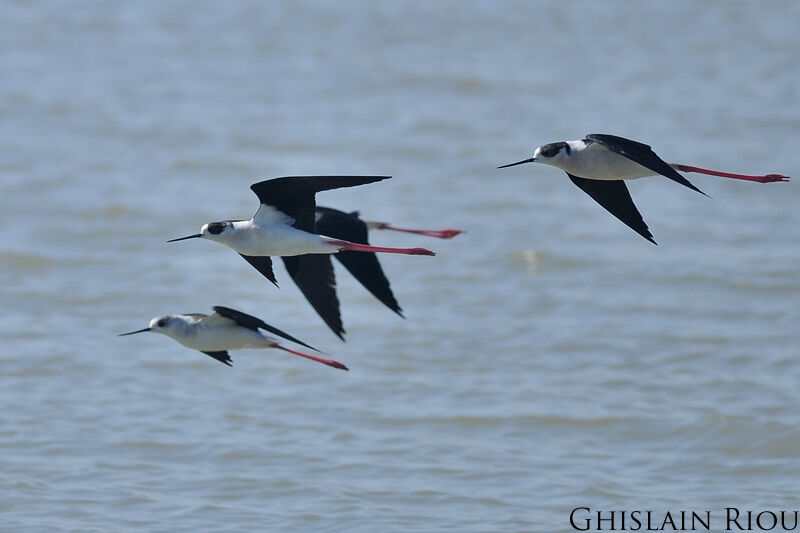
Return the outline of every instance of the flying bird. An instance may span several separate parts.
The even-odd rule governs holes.
[[[454,237],[463,231],[455,229],[433,230],[425,230],[394,227],[387,223],[363,220],[357,211],[350,213],[333,208],[316,206],[316,230],[319,234],[356,243],[368,245],[368,229],[391,230],[447,239]],[[389,281],[386,277],[375,253],[344,250],[333,255],[369,292],[390,309],[402,317],[402,310],[392,292]]]
[[[332,264],[328,255],[342,251],[395,253],[413,255],[436,255],[426,248],[396,248],[372,246],[318,234],[315,221],[316,192],[371,183],[386,180],[389,176],[295,176],[277,178],[253,184],[250,189],[259,197],[260,207],[251,220],[228,220],[203,224],[200,233],[167,241],[172,242],[195,238],[208,239],[232,248],[277,287],[277,282],[273,272],[271,256],[281,256],[289,274],[315,310],[340,339],[345,340]]]
[[[656,175],[661,175],[700,193],[706,195],[676,171],[693,172],[716,176],[764,183],[783,181],[788,181],[789,177],[780,174],[750,175],[717,171],[688,165],[668,163],[655,154],[649,145],[617,136],[605,134],[591,134],[580,140],[549,143],[536,148],[531,158],[498,167],[503,168],[532,162],[548,164],[564,170],[574,184],[579,187],[613,215],[649,241],[656,243],[641,215],[634,204],[623,180]]]
[[[198,350],[224,364],[232,367],[232,360],[227,351],[240,349],[275,348],[339,369],[348,370],[346,366],[336,361],[318,357],[284,347],[260,330],[263,330],[313,350],[319,350],[267,324],[258,318],[233,309],[215,305],[213,314],[171,314],[159,316],[152,319],[147,328],[120,334],[124,336],[150,331],[166,335],[187,347]]]

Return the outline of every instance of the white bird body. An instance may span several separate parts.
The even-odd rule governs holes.
[[[330,254],[338,252],[341,248],[327,241],[325,237],[297,229],[292,226],[263,220],[259,221],[255,217],[247,221],[235,221],[230,223],[230,227],[218,234],[211,233],[208,229],[209,224],[204,225],[201,230],[201,236],[229,247],[241,254],[249,256],[281,256],[285,257],[309,254]]]
[[[228,366],[233,366],[227,350],[269,348],[274,348],[336,368],[346,370],[346,366],[336,361],[311,355],[284,347],[271,337],[264,334],[261,330],[267,331],[313,350],[316,349],[255,317],[227,307],[215,306],[213,314],[171,314],[158,316],[151,320],[148,327],[143,329],[121,334],[123,336],[146,332],[154,332],[163,334],[189,348],[198,350]]]
[[[533,154],[536,161],[559,168],[572,175],[589,179],[600,180],[625,180],[657,175],[655,172],[635,162],[630,159],[610,150],[602,144],[580,140],[565,142],[570,148],[569,152],[560,152],[556,157],[538,159],[538,153]],[[536,151],[540,152],[541,148]]]
[[[189,315],[165,315],[152,319],[149,326],[152,330],[168,336],[187,347],[201,351],[208,351],[212,352],[230,350],[268,348],[276,346],[277,341],[259,331],[240,326],[233,320],[225,318],[217,314],[208,316],[199,314]]]

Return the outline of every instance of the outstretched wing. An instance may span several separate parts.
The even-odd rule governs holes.
[[[314,232],[315,209],[315,196],[317,192],[345,187],[351,187],[375,182],[390,178],[388,176],[292,176],[272,179],[253,184],[250,189],[257,195],[262,206],[253,218],[257,220],[262,216],[274,221],[276,215],[275,210],[292,219],[294,227],[309,232]]]
[[[375,253],[366,252],[340,251],[333,256],[372,294],[386,306],[402,317],[402,311],[390,288],[390,284],[384,273]],[[335,209],[323,207],[316,207],[317,213],[316,229],[318,234],[361,244],[369,244],[367,224],[358,217],[358,212],[346,213]]]
[[[229,355],[227,351],[203,351],[203,353],[219,361],[228,366],[232,366],[232,360]]]
[[[272,267],[271,256],[251,256],[240,254],[243,258],[259,272],[263,275],[276,286],[278,286]]]
[[[573,183],[579,187],[613,215],[649,241],[657,244],[633,201],[623,180],[595,180],[582,178],[568,174]]]
[[[328,254],[308,254],[306,255],[282,257],[287,271],[314,309],[337,336],[343,341],[345,331],[342,324],[339,302],[336,292],[336,283],[332,263]]]
[[[704,195],[709,196],[692,184],[656,154],[652,150],[650,146],[642,143],[614,135],[604,134],[588,134],[585,139],[602,145],[608,149],[625,157],[645,167],[654,172],[662,175]]]
[[[320,351],[315,348],[276,328],[266,323],[262,320],[251,315],[223,306],[214,306],[213,309],[217,314],[224,318],[232,320],[240,326],[254,330],[262,329],[279,336],[285,339],[316,351]]]

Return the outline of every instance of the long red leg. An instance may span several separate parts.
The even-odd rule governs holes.
[[[333,367],[339,369],[345,370],[349,370],[345,365],[334,360],[321,358],[317,357],[287,348],[277,344],[274,344],[273,347],[293,354],[302,357]]]
[[[375,223],[376,229],[387,230],[391,230],[400,232],[404,232],[439,238],[444,239],[450,239],[463,232],[462,230],[454,229],[432,230],[411,229],[395,227],[385,223]]]
[[[716,176],[764,183],[786,181],[791,179],[787,176],[778,174],[756,175],[749,175],[717,171],[693,166],[678,164],[672,164],[671,166],[676,169],[685,172],[693,172]]]
[[[424,248],[401,248],[381,247],[362,244],[336,239],[327,239],[326,237],[325,241],[333,245],[338,246],[340,250],[345,250],[363,252],[371,252],[394,253],[412,255],[423,255],[434,256],[436,253]]]

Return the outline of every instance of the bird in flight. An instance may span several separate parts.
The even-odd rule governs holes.
[[[609,212],[650,242],[656,243],[641,215],[634,204],[623,180],[656,175],[661,175],[705,195],[677,171],[690,172],[763,183],[789,181],[789,177],[780,174],[750,175],[717,171],[688,165],[666,163],[648,145],[618,136],[605,134],[591,134],[580,140],[549,143],[536,148],[531,158],[498,167],[505,168],[531,162],[547,164],[564,170],[574,184],[584,191]]]
[[[377,252],[434,256],[433,252],[424,248],[396,248],[372,246],[319,234],[316,228],[316,193],[327,190],[361,185],[386,180],[389,176],[295,176],[271,179],[254,184],[250,188],[259,197],[260,207],[250,220],[228,220],[204,224],[199,233],[167,241],[172,242],[196,238],[208,239],[232,248],[277,287],[277,283],[272,267],[271,256],[281,256],[288,273],[315,310],[340,339],[344,340],[339,301],[335,289],[335,279],[329,255],[344,251],[367,253]]]
[[[255,317],[227,307],[215,306],[213,314],[171,314],[159,316],[152,319],[147,328],[120,334],[124,336],[146,332],[154,332],[166,335],[187,347],[198,350],[224,364],[232,367],[232,360],[228,353],[229,350],[245,349],[274,348],[342,370],[349,370],[346,366],[334,360],[322,358],[284,347],[274,339],[265,334],[262,330],[273,334],[315,351],[316,349]]]

